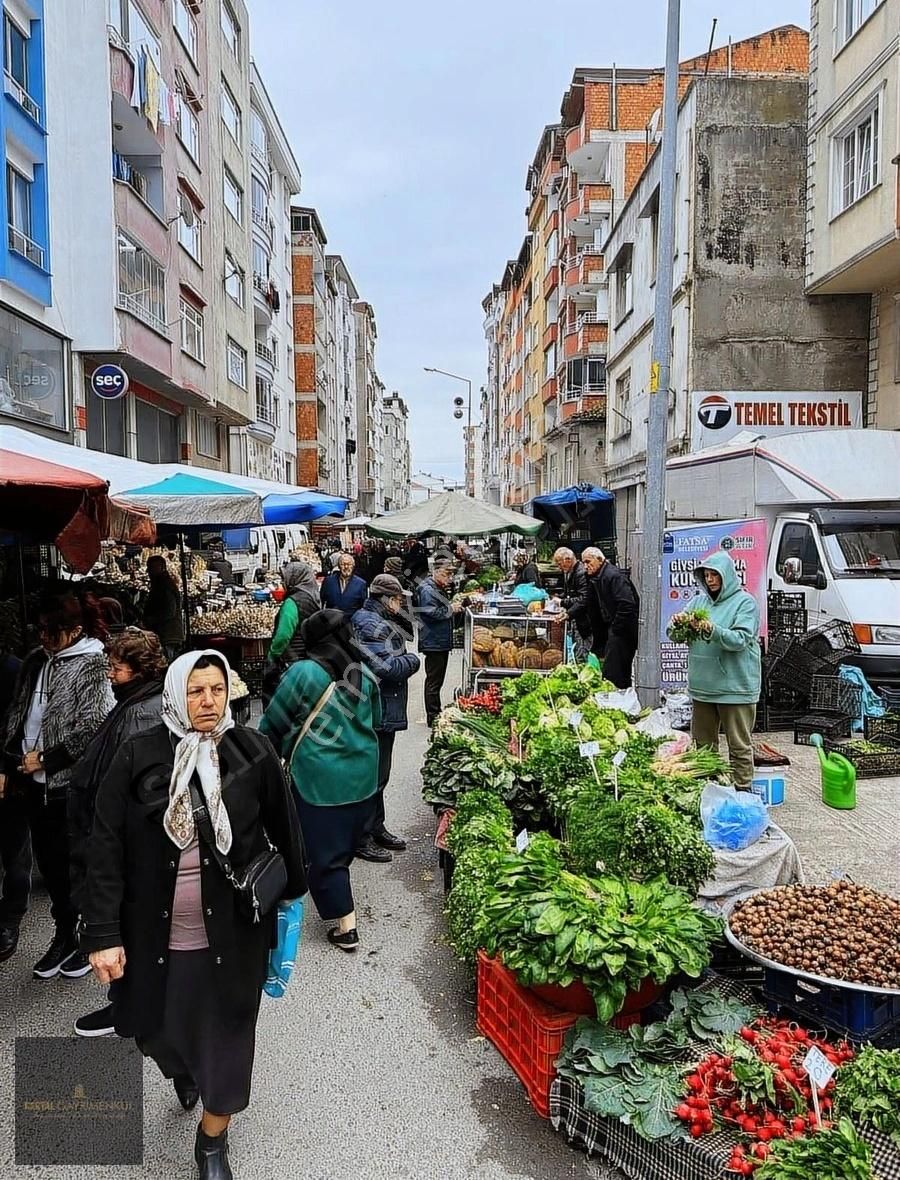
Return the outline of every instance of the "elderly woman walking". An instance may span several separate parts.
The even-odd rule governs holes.
[[[303,854],[296,813],[279,760],[268,741],[252,730],[235,726],[229,709],[230,669],[220,653],[204,651],[185,654],[171,665],[165,679],[161,725],[130,740],[117,754],[99,789],[89,856],[82,946],[89,951],[96,978],[111,987],[115,1029],[122,1036],[134,1037],[142,1052],[155,1060],[188,1111],[202,1098],[203,1116],[196,1133],[195,1156],[201,1180],[230,1180],[227,1131],[231,1117],[249,1104],[259,1002],[276,930],[276,895],[255,910],[241,883],[263,855],[271,862],[272,894],[293,899],[306,891]]]
[[[307,656],[293,665],[284,676],[258,727],[261,733],[268,734],[289,766],[309,862],[309,887],[321,919],[336,923],[327,931],[330,943],[347,952],[356,951],[359,941],[349,870],[356,849],[365,843],[374,821],[379,780],[379,746],[376,732],[382,723],[378,681],[362,662],[351,628],[340,610],[322,610],[302,624]]]

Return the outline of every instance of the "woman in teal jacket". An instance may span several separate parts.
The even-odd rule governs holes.
[[[359,944],[349,870],[356,849],[364,843],[374,819],[378,786],[378,741],[376,731],[381,723],[380,693],[377,678],[360,661],[350,626],[341,610],[321,610],[301,624],[307,657],[294,663],[284,674],[259,724],[258,731],[268,736],[288,764],[309,864],[308,887],[322,920],[337,922],[327,932],[331,944],[345,951],[355,951]]]
[[[697,746],[718,747],[720,729],[724,730],[735,787],[749,790],[753,776],[752,734],[761,687],[761,659],[759,641],[759,608],[753,596],[743,590],[731,557],[723,551],[716,551],[693,571],[701,591],[672,622],[692,622],[697,638],[689,644],[688,689],[693,705],[692,736]],[[702,607],[706,616],[697,614]]]

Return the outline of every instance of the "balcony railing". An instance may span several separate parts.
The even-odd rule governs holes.
[[[25,257],[30,262],[39,267],[44,268],[44,250],[39,244],[12,225],[8,225],[8,242],[10,250]]]
[[[7,71],[4,71],[4,89],[6,93],[11,95],[27,114],[36,122],[40,124],[41,120],[41,111],[39,106],[20,83]]]
[[[251,155],[268,168],[269,166],[269,160],[267,148],[257,143],[251,137],[250,144]]]
[[[256,290],[264,294],[264,295],[268,293],[268,281],[263,275],[258,272],[253,272],[253,285]]]
[[[276,361],[274,350],[262,341],[257,340],[255,343],[255,354],[257,358],[263,361],[273,368],[275,367]]]
[[[279,418],[278,409],[278,398],[274,394],[272,386],[268,382],[257,380],[256,387],[256,412],[257,420],[273,427],[277,427]]]
[[[164,319],[153,310],[146,297],[139,294],[133,294],[120,291],[117,297],[117,307],[129,313],[165,337],[169,335],[168,327]]]
[[[265,211],[253,207],[251,210],[252,219],[255,225],[266,233],[271,238],[271,225]]]

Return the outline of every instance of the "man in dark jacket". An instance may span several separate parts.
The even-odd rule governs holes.
[[[406,849],[405,841],[387,830],[385,824],[384,792],[390,777],[394,742],[396,733],[407,728],[408,680],[419,670],[419,657],[406,651],[406,638],[400,618],[405,602],[402,585],[394,576],[383,574],[374,578],[365,605],[354,614],[352,621],[355,638],[364,661],[379,680],[382,712],[381,724],[377,731],[379,749],[378,790],[374,820],[367,842],[355,852],[359,858],[379,862],[389,861],[393,850],[399,852]]]
[[[346,620],[350,622],[354,613],[362,607],[367,595],[367,586],[365,581],[354,573],[356,559],[350,554],[342,553],[339,558],[337,569],[328,575],[323,582],[320,593],[322,607],[326,609],[337,609],[343,612]]]
[[[422,542],[411,537],[406,540],[406,550],[403,559],[403,575],[409,583],[414,584],[428,575],[429,566],[427,550]]]
[[[592,547],[584,550],[583,559],[591,590],[596,597],[601,615],[608,629],[603,666],[604,677],[618,688],[623,689],[632,686],[632,665],[638,642],[638,626],[640,603],[637,591],[626,573],[608,561],[599,549]]]
[[[452,642],[453,616],[462,609],[461,605],[452,603],[448,597],[453,577],[453,567],[447,563],[437,563],[432,575],[421,582],[418,589],[417,612],[419,623],[419,649],[425,656],[425,679],[424,698],[427,722],[431,726],[441,711],[441,691],[446,674]]]
[[[32,863],[30,835],[24,812],[14,803],[7,802],[5,796],[6,787],[5,780],[0,790],[0,863],[2,870],[0,881],[0,964],[10,958],[16,950],[21,919],[27,911],[30,894]],[[7,711],[12,703],[21,662],[9,652],[0,650],[0,733],[4,732]]]
[[[581,660],[592,647],[592,626],[600,626],[599,610],[589,588],[587,573],[583,564],[578,560],[571,549],[563,547],[554,551],[553,560],[562,575],[562,588],[561,603],[567,617],[574,626],[571,636],[574,644],[576,657]]]

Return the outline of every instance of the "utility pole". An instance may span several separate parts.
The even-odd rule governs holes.
[[[442,375],[466,384],[468,393],[467,400],[467,425],[464,431],[464,466],[466,495],[474,495],[474,487],[470,487],[469,472],[469,449],[472,444],[472,381],[465,377],[440,369],[432,367],[424,367],[425,372]],[[455,398],[454,418],[458,419],[462,418],[462,398]],[[472,484],[474,484],[474,469],[472,475]]]
[[[661,151],[656,285],[646,457],[646,483],[640,567],[641,620],[637,664],[637,687],[643,704],[657,704],[660,681],[661,558],[665,511],[665,488],[671,353],[672,295],[674,268],[675,200],[680,24],[681,0],[668,0],[668,12]]]

